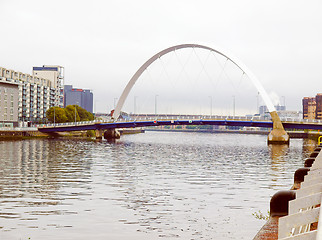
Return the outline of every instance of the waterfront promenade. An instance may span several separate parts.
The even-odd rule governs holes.
[[[319,144],[304,162],[304,166],[296,170],[294,174],[294,183],[291,190],[280,190],[272,196],[270,203],[270,217],[266,223],[254,238],[254,240],[320,240],[322,239],[322,229],[319,225],[319,222],[322,221],[321,208],[322,184],[322,157],[321,146]]]

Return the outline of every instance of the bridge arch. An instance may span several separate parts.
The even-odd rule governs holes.
[[[132,77],[123,91],[118,101],[113,114],[114,121],[117,121],[120,115],[121,110],[131,90],[142,73],[155,61],[164,55],[179,49],[188,48],[199,48],[212,51],[218,54],[223,56],[229,60],[233,63],[247,75],[258,91],[262,97],[264,102],[268,108],[269,112],[274,112],[275,108],[271,100],[262,85],[253,73],[238,59],[230,54],[228,55],[226,51],[225,52],[221,50],[208,47],[203,45],[193,44],[182,44],[180,45],[176,45],[163,50],[153,56],[144,63],[136,72]]]

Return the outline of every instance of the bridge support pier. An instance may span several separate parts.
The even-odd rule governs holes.
[[[109,129],[105,131],[104,134],[104,138],[107,139],[119,139],[120,137],[120,132],[115,129]]]
[[[96,139],[101,140],[103,135],[103,130],[95,130],[95,135]]]
[[[268,144],[289,144],[289,136],[287,132],[286,132],[278,115],[276,111],[272,111],[274,112],[270,112],[271,118],[272,116],[273,126],[273,130],[269,133],[268,138]]]

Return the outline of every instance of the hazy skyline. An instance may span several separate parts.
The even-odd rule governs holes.
[[[32,0],[28,1],[2,0],[0,4],[2,33],[0,50],[1,58],[0,66],[31,74],[32,66],[53,65],[65,66],[65,84],[71,84],[75,87],[93,89],[96,112],[105,112],[113,107],[114,98],[118,98],[129,80],[138,68],[150,57],[163,49],[177,44],[188,43],[202,44],[211,47],[221,46],[234,54],[257,76],[269,94],[275,95],[279,98],[284,97],[288,110],[301,110],[301,101],[303,96],[313,96],[322,91],[319,86],[322,76],[322,69],[320,65],[322,61],[322,34],[320,28],[322,21],[322,1],[259,1],[253,0],[239,1],[235,0],[221,1],[122,1],[48,1]]]

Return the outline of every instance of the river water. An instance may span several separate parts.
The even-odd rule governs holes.
[[[292,139],[289,146],[267,146],[266,136],[256,135],[158,132],[147,132],[143,134],[125,135],[114,143],[79,140],[45,139],[0,142],[0,240],[23,239],[40,240],[69,239],[85,240],[92,239],[134,239],[252,239],[265,222],[256,218],[251,214],[260,211],[265,214],[269,208],[270,197],[279,190],[291,188],[294,171],[303,165],[305,158],[315,147],[315,143],[308,140]]]

